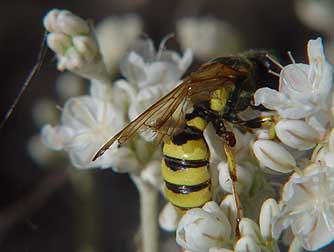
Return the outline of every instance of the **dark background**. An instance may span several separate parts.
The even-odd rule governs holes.
[[[80,196],[69,181],[67,172],[62,170],[66,167],[53,167],[47,170],[33,162],[27,152],[27,140],[39,130],[32,121],[31,114],[32,104],[41,97],[53,97],[55,90],[54,84],[57,74],[55,63],[49,60],[32,83],[18,105],[14,114],[0,133],[0,251],[5,252],[19,251],[30,252],[76,251],[82,239],[92,239],[99,251],[116,252],[134,251],[133,240],[138,224],[138,195],[132,183],[126,175],[115,174],[110,170],[98,170],[80,171],[83,175],[94,181],[95,190],[89,197],[97,202],[94,212],[88,200]],[[182,17],[210,15],[221,18],[235,27],[243,34],[245,48],[262,48],[275,49],[281,56],[288,50],[292,51],[297,61],[302,62],[306,60],[306,44],[309,39],[322,35],[302,24],[296,16],[291,0],[270,1],[266,0],[245,1],[241,0],[202,0],[164,1],[142,0],[99,0],[93,1],[81,0],[52,1],[40,0],[0,0],[0,69],[1,73],[0,114],[2,118],[35,62],[43,33],[42,18],[50,8],[67,9],[82,17],[92,19],[95,23],[110,15],[120,15],[132,12],[141,16],[144,21],[144,31],[157,43],[167,34],[175,31],[175,21]],[[80,221],[80,212],[92,213],[89,218]],[[92,233],[81,233],[77,230],[84,229],[88,224]],[[35,201],[35,197],[43,199]]]

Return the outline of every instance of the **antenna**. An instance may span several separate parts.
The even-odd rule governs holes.
[[[37,59],[37,61],[24,82],[18,94],[7,112],[5,116],[1,121],[0,128],[0,130],[3,129],[6,123],[12,114],[20,99],[31,81],[36,75],[40,70],[47,52],[46,37],[47,39],[47,31],[45,31],[43,37],[41,44],[40,50]]]

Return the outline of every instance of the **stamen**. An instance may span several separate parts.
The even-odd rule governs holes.
[[[268,72],[268,73],[272,74],[277,77],[281,77],[279,76],[281,75],[269,69]]]
[[[176,35],[173,33],[169,33],[168,35],[164,37],[160,44],[157,55],[157,58],[160,59],[162,52],[166,49],[165,45],[169,39],[173,38]]]
[[[283,69],[283,66],[277,61],[268,54],[265,55],[265,56],[276,65],[280,68]]]
[[[292,55],[291,51],[288,51],[287,53],[290,60],[293,64],[296,64],[296,62],[293,56]]]

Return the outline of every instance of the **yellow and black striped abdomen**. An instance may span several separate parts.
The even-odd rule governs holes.
[[[174,135],[172,140],[167,143],[164,143],[163,150],[164,158],[162,162],[162,173],[165,183],[165,195],[168,200],[181,211],[196,207],[200,207],[211,199],[209,164],[209,150],[204,138],[202,130],[205,128],[206,122],[201,118],[197,117],[191,121],[187,121],[187,125],[181,133]],[[197,123],[195,125],[193,120]]]

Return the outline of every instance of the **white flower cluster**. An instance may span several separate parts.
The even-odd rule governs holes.
[[[277,243],[272,234],[272,219],[279,211],[278,206],[275,200],[269,199],[264,202],[259,217],[259,224],[248,218],[242,218],[239,224],[240,234],[238,239],[235,234],[236,216],[236,210],[234,206],[234,200],[231,194],[222,201],[220,206],[213,202],[208,202],[201,208],[189,210],[179,223],[176,233],[176,237],[177,243],[188,251],[195,252],[240,252],[247,251],[251,252],[264,251],[278,251]]]
[[[295,63],[282,67],[280,74],[280,83],[279,90],[264,88],[257,90],[254,97],[256,106],[262,104],[273,112],[269,114],[274,118],[275,123],[267,129],[260,129],[256,134],[257,138],[249,149],[246,142],[252,142],[252,137],[236,134],[240,144],[233,150],[238,158],[237,172],[238,178],[238,185],[243,211],[243,215],[252,219],[242,218],[239,226],[241,234],[240,240],[235,235],[234,228],[236,215],[228,208],[224,207],[226,199],[230,198],[230,204],[234,205],[232,194],[223,200],[220,208],[212,202],[208,203],[201,209],[194,209],[187,212],[178,223],[176,234],[178,244],[188,251],[194,252],[261,251],[279,251],[277,243],[283,230],[290,227],[294,237],[289,238],[293,241],[290,251],[299,251],[303,248],[310,251],[314,251],[334,241],[334,152],[333,105],[333,68],[326,60],[323,50],[322,42],[320,38],[308,42],[309,64]],[[268,168],[278,174],[294,172],[284,186],[281,198],[278,205],[274,199],[263,200],[273,196],[273,190],[272,183],[265,179],[247,149],[252,151],[262,167]],[[232,193],[227,162],[221,161],[218,166],[219,174],[219,186],[227,193]],[[210,146],[216,153],[218,145],[209,139]],[[248,210],[255,206],[262,206],[254,212]],[[255,223],[258,217],[259,226]],[[248,139],[243,142],[241,138]]]
[[[279,89],[261,88],[254,95],[255,105],[262,105],[270,110],[269,115],[274,119],[274,123],[266,129],[261,129],[254,133],[244,134],[230,126],[236,135],[237,143],[233,150],[237,160],[238,187],[244,216],[239,223],[240,237],[236,233],[236,210],[231,192],[231,181],[226,160],[222,160],[223,154],[222,144],[209,129],[205,133],[212,155],[212,186],[215,202],[221,202],[220,206],[212,201],[199,208],[190,210],[180,219],[173,207],[168,203],[160,215],[160,225],[168,231],[176,230],[177,243],[188,252],[259,252],[280,251],[277,243],[283,230],[290,227],[295,240],[293,249],[303,248],[312,251],[319,249],[334,240],[334,118],[333,67],[327,62],[323,50],[321,38],[308,42],[309,64],[295,63],[282,67],[279,79],[280,84]],[[49,32],[47,42],[58,58],[58,69],[71,71],[90,81],[90,91],[88,95],[70,97],[65,103],[62,109],[60,125],[55,126],[47,125],[42,128],[42,141],[53,150],[62,150],[68,153],[72,164],[78,168],[109,167],[118,172],[129,172],[134,178],[134,182],[138,178],[156,188],[160,188],[162,183],[160,171],[161,151],[150,142],[144,134],[133,139],[126,145],[119,148],[113,146],[95,162],[91,161],[96,152],[107,140],[180,82],[181,77],[192,62],[192,52],[186,49],[182,56],[165,48],[166,38],[157,51],[150,39],[136,41],[122,58],[120,65],[120,72],[124,78],[112,82],[111,77],[112,69],[121,56],[108,47],[109,43],[108,30],[113,34],[113,19],[108,20],[97,31],[97,40],[93,33],[93,28],[84,20],[68,11],[52,10],[45,16],[44,25]],[[294,172],[284,186],[280,201],[276,204],[273,183],[264,176],[263,166],[281,174]],[[124,44],[118,48],[121,52],[130,46],[130,40],[139,34],[142,26],[136,17],[130,16],[124,21],[132,26],[134,21],[137,25],[136,29],[124,30]],[[121,36],[115,42],[121,44]]]
[[[180,43],[183,48],[191,48],[193,51],[195,56],[202,60],[208,60],[220,56],[227,56],[239,52],[242,46],[240,34],[230,25],[214,17],[186,17],[179,20],[176,25],[177,37]]]
[[[149,39],[137,41],[122,60],[120,70],[125,79],[116,80],[112,85],[104,64],[103,57],[108,66],[109,72],[111,62],[110,55],[102,55],[109,52],[105,47],[108,40],[107,33],[101,38],[101,30],[110,30],[112,19],[108,19],[98,30],[99,40],[95,39],[87,22],[68,11],[62,10],[52,10],[46,16],[44,22],[45,28],[49,31],[48,38],[48,45],[56,53],[58,60],[58,68],[62,70],[66,69],[91,80],[89,95],[71,97],[65,103],[62,109],[60,125],[55,126],[47,125],[42,128],[42,139],[47,146],[54,150],[63,150],[68,152],[72,164],[78,168],[91,168],[95,167],[110,168],[118,172],[129,172],[134,175],[142,175],[142,179],[159,188],[161,184],[160,165],[160,151],[151,143],[146,141],[139,137],[135,139],[129,144],[120,148],[113,146],[100,158],[94,162],[90,161],[99,148],[113,135],[178,83],[181,76],[192,62],[192,54],[188,49],[182,57],[174,51],[166,50],[162,41],[158,52],[154,47],[153,42]],[[129,39],[136,31],[132,31],[126,36],[126,43],[129,44]],[[132,24],[135,20],[130,16],[125,22]],[[99,41],[101,41],[103,50],[99,51]]]

